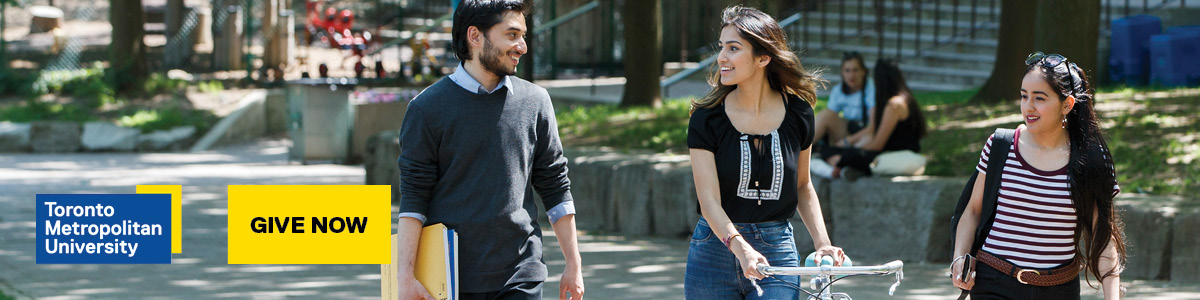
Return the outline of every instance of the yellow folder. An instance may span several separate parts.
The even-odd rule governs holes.
[[[455,283],[457,276],[457,269],[454,264],[457,259],[456,245],[457,241],[456,234],[441,223],[423,227],[420,238],[413,271],[416,278],[436,300],[452,300],[457,299],[457,287]],[[381,295],[383,299],[398,299],[398,254],[396,250],[398,246],[397,235],[392,235],[392,253],[391,264],[381,266]]]

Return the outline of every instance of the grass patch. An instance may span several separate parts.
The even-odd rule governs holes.
[[[29,122],[42,120],[53,121],[69,121],[84,122],[97,119],[90,111],[80,106],[45,102],[32,99],[28,99],[20,104],[2,108],[0,108],[0,121],[25,122]]]
[[[25,70],[11,70],[0,72],[0,95],[17,95],[25,99],[0,104],[0,121],[26,122],[39,121],[110,121],[122,126],[140,129],[144,132],[169,129],[179,126],[195,126],[199,132],[204,132],[219,119],[211,111],[194,109],[186,93],[189,86],[195,86],[196,90],[205,93],[217,93],[225,90],[224,83],[215,80],[198,82],[193,84],[185,80],[168,78],[164,73],[152,73],[138,86],[127,92],[118,93],[113,84],[114,79],[123,74],[116,74],[98,62],[85,69],[59,71]]]
[[[914,97],[921,106],[935,106],[965,103],[978,92],[978,89],[968,89],[970,90],[956,91],[918,91],[914,92]]]
[[[32,87],[34,83],[38,78],[37,74],[33,74],[26,72],[21,72],[17,70],[7,69],[3,70],[0,70],[0,95],[18,95],[27,97],[33,95]]]
[[[195,126],[198,132],[204,132],[219,119],[215,115],[208,111],[200,110],[184,110],[177,108],[162,108],[164,109],[144,110],[139,110],[130,114],[119,117],[115,122],[120,126],[140,129],[143,132],[149,132],[159,130],[165,130],[180,126]]]
[[[580,106],[561,111],[556,114],[559,125],[560,135],[566,145],[581,146],[598,146],[609,147],[624,151],[639,149],[680,154],[686,153],[686,140],[690,99],[677,98],[665,100],[661,108],[640,107],[622,108],[612,105]]]
[[[197,90],[204,93],[217,93],[225,90],[224,84],[220,81],[216,80],[205,81],[197,82],[196,85]]]
[[[143,91],[146,95],[169,94],[178,93],[184,91],[188,84],[187,81],[179,79],[172,79],[161,73],[152,73],[143,83]]]
[[[1190,195],[1200,191],[1200,160],[1196,158],[1196,154],[1200,149],[1200,121],[1196,118],[1200,111],[1195,104],[1200,103],[1200,97],[1193,96],[1173,99],[1156,99],[1148,102],[1145,108],[1132,111],[1127,114],[1107,118],[1106,134],[1116,161],[1118,180],[1127,191],[1132,191],[1155,194]]]

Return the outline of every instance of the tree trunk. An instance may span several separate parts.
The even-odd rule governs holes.
[[[115,76],[111,77],[117,90],[126,91],[143,81],[147,74],[146,57],[146,47],[144,43],[144,22],[145,16],[141,0],[112,0],[110,7],[109,18],[112,25],[112,42],[110,48],[110,66],[109,70],[114,72]]]
[[[661,80],[662,67],[661,0],[628,0],[624,2],[623,11],[625,49],[623,58],[626,78],[626,82],[621,103],[621,107],[638,106],[650,106],[657,107],[661,106],[661,89],[659,84]]]
[[[1091,74],[1096,70],[1099,33],[1096,29],[1099,25],[1101,8],[1099,1],[1089,0],[1055,0],[1051,1],[1040,1],[1037,8],[1036,27],[1040,29],[1034,35],[1034,50],[1048,53],[1058,53],[1068,58],[1070,62],[1076,63],[1080,68],[1093,77],[1097,74]]]
[[[8,69],[10,63],[7,57],[7,43],[4,37],[3,33],[5,29],[6,21],[5,15],[8,2],[7,0],[0,0],[0,71],[4,71]]]
[[[1006,100],[1012,100],[1019,97],[1019,90],[1025,68],[1024,59],[1034,50],[1035,25],[1028,19],[1028,15],[1037,7],[1039,2],[1058,3],[1058,1],[1048,0],[1039,1],[1031,0],[1029,1],[1003,1],[1001,5],[1001,13],[997,52],[990,77],[981,89],[972,99],[973,101],[994,103]]]
[[[277,26],[278,7],[275,0],[261,1],[262,5],[262,16],[260,20],[260,33],[266,41],[262,57],[262,68],[258,71],[261,72],[260,79],[267,80],[266,72],[278,68],[282,64],[281,59],[278,55],[278,46],[280,45],[275,33]],[[279,73],[274,76],[280,79]]]
[[[185,15],[185,9],[184,0],[167,0],[167,4],[165,14],[166,35],[169,40],[175,37],[179,32],[182,26]]]

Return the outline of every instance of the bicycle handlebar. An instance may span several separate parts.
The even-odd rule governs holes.
[[[885,275],[897,272],[903,270],[903,261],[897,260],[882,265],[868,266],[839,267],[833,266],[805,267],[774,267],[763,264],[756,265],[759,272],[765,275]]]

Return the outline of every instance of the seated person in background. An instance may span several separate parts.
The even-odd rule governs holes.
[[[838,178],[845,177],[852,180],[860,176],[872,175],[872,164],[881,153],[895,154],[877,163],[881,165],[905,165],[897,168],[889,167],[889,169],[907,169],[895,173],[899,175],[911,175],[924,167],[924,158],[917,154],[920,150],[920,139],[926,134],[926,124],[920,107],[906,83],[896,63],[890,60],[880,59],[875,66],[874,84],[876,85],[876,94],[872,120],[864,131],[871,133],[869,137],[856,144],[846,141],[836,142],[822,151],[822,158],[829,164],[818,167],[811,167],[815,175],[828,178]]]
[[[827,141],[826,146],[841,142],[853,145],[870,139],[871,132],[866,130],[874,115],[872,110],[875,106],[875,88],[869,77],[869,72],[861,55],[856,52],[849,52],[844,54],[841,65],[841,74],[842,82],[832,88],[829,97],[828,107],[817,114],[814,139],[820,141]]]

